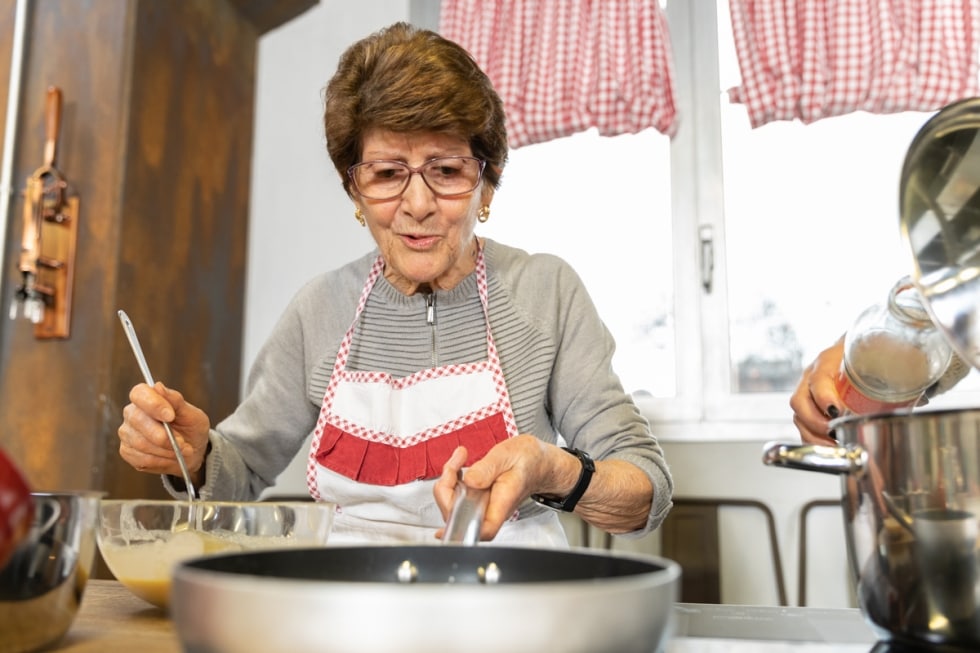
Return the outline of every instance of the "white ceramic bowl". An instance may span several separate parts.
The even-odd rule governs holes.
[[[172,574],[178,563],[189,559],[242,551],[326,545],[336,506],[330,503],[307,501],[218,502],[214,501],[132,500],[106,500],[101,502],[97,538],[99,550],[108,568],[118,580],[137,596],[161,608],[168,608]]]

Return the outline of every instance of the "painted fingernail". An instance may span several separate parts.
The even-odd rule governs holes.
[[[829,436],[832,440],[837,441],[838,439],[834,430],[830,430],[828,433],[828,438]]]
[[[827,415],[832,418],[837,418],[840,414],[839,409],[833,405],[829,405],[826,411]]]

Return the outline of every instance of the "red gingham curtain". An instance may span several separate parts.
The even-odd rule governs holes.
[[[666,17],[657,0],[442,0],[439,33],[465,47],[492,80],[505,105],[509,143],[513,148],[558,138],[595,127],[603,135],[635,133],[651,127],[671,136],[676,130],[672,64]]]
[[[978,29],[980,25],[980,0],[730,0],[731,23],[743,84],[729,91],[730,101],[745,104],[753,128],[772,121],[798,119],[805,123],[861,110],[879,114],[906,111],[932,111],[958,99],[978,94]]]

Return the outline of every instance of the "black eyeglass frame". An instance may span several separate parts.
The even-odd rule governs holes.
[[[350,166],[347,170],[348,177],[355,190],[364,198],[379,201],[391,200],[401,197],[408,188],[413,175],[417,174],[421,177],[427,188],[440,198],[453,198],[462,196],[472,192],[480,186],[486,166],[486,161],[472,156],[444,156],[431,159],[414,168],[402,161],[382,159],[364,161]],[[474,185],[467,190],[448,194],[440,192],[433,188],[422,171],[433,163],[445,159],[476,161],[479,167],[477,176]],[[384,197],[373,197],[363,192],[357,183],[355,173],[357,169],[363,166],[380,163],[398,165],[407,169],[409,173],[405,180],[404,185],[398,193]]]

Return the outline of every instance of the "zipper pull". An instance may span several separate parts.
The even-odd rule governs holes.
[[[426,319],[427,323],[431,326],[435,324],[435,297],[434,293],[430,293],[426,295]]]

